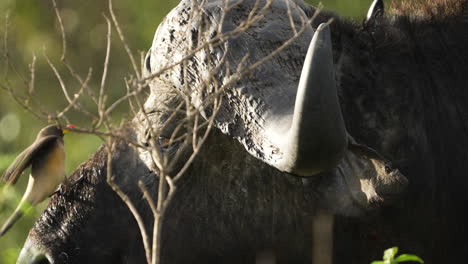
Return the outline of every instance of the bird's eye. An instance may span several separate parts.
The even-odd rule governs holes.
[[[145,62],[145,66],[149,73],[150,71],[151,73],[151,52],[149,52],[146,58]]]

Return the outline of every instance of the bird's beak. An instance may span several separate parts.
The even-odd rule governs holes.
[[[74,125],[70,124],[66,126],[67,127],[62,130],[63,134],[65,134],[71,131],[70,129],[74,129],[77,127]]]

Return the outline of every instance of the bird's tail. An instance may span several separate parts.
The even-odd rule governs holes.
[[[14,212],[8,219],[5,223],[0,230],[0,237],[2,237],[15,223],[24,213],[28,206],[26,201],[21,201],[17,208],[16,208]]]

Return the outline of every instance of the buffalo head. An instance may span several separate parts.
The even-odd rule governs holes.
[[[169,137],[189,128],[179,126],[184,114],[178,107],[182,102],[197,110],[201,120],[212,120],[213,129],[180,182],[178,194],[166,213],[162,238],[162,259],[164,263],[194,263],[201,262],[228,263],[251,262],[256,251],[273,247],[281,263],[310,263],[308,220],[318,206],[346,215],[359,215],[382,204],[400,193],[407,183],[406,178],[380,153],[354,138],[346,129],[347,123],[360,121],[346,120],[340,95],[345,88],[339,81],[346,54],[340,54],[340,31],[334,33],[333,29],[347,24],[338,20],[333,22],[329,13],[320,14],[301,1],[195,1],[183,0],[168,15],[158,28],[145,64],[151,92],[141,112],[121,132],[123,137],[147,146],[151,128],[158,131],[159,138]],[[107,151],[103,147],[72,176],[83,179],[67,191],[52,198],[48,207],[32,229],[20,257],[20,262],[31,263],[40,259],[53,263],[141,263],[145,261],[138,225],[125,205],[106,183]],[[118,143],[113,153],[112,163],[115,180],[142,215],[143,222],[148,230],[152,229],[152,214],[137,185],[139,181],[146,185],[152,197],[157,198],[157,179],[162,173],[155,167],[151,149],[135,150],[123,140]],[[156,146],[167,161],[177,157],[171,169],[178,171],[192,151],[182,142],[168,147]]]

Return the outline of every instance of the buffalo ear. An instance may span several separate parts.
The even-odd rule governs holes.
[[[374,0],[369,9],[364,23],[366,24],[377,18],[382,17],[384,14],[384,4],[383,0]]]
[[[388,161],[380,159],[377,153],[369,153],[369,148],[358,149],[354,148],[350,148],[347,152],[342,162],[325,176],[320,178],[318,183],[314,183],[314,187],[318,185],[317,190],[318,199],[321,206],[336,214],[348,216],[361,216],[370,211],[395,202],[406,188],[408,184],[408,179],[397,169],[393,168]],[[315,178],[304,178],[303,183],[308,184],[307,180]]]

